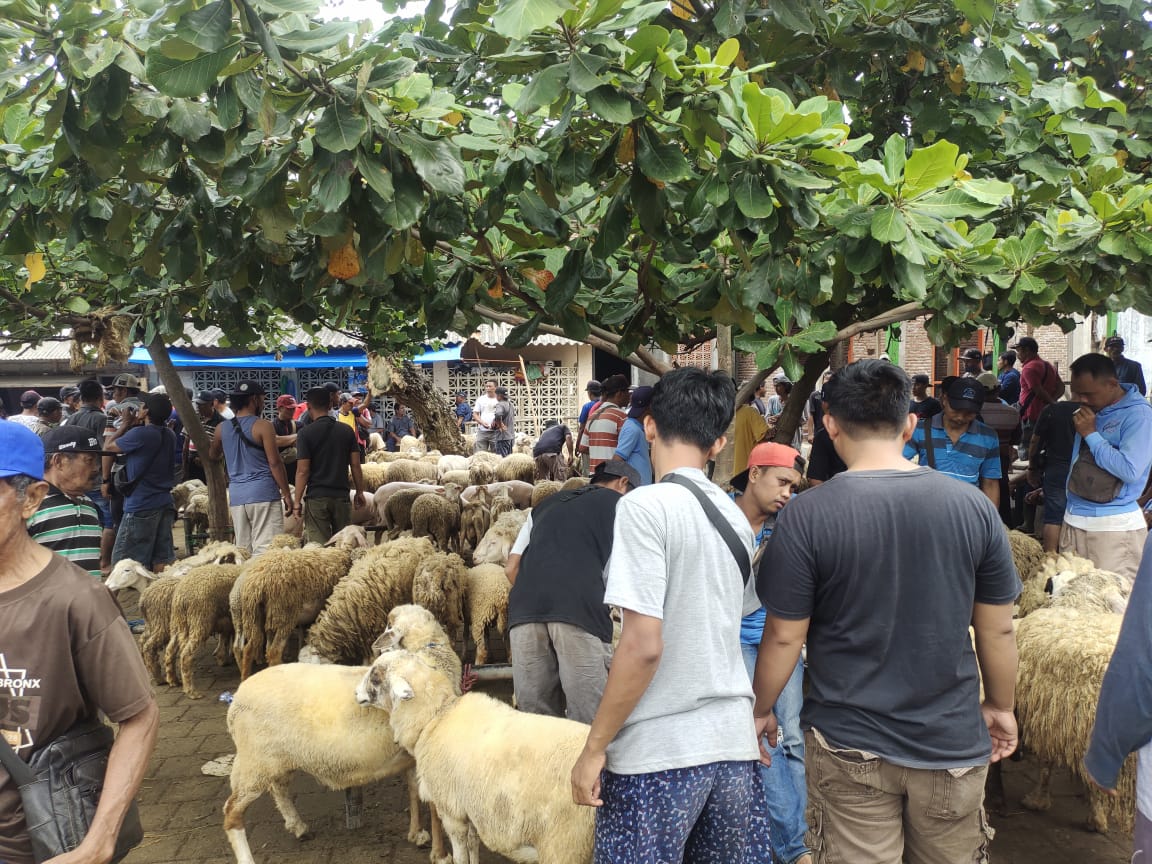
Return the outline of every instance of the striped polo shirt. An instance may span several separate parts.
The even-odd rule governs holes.
[[[54,486],[50,485],[48,493],[35,514],[29,519],[27,524],[30,536],[39,544],[59,554],[95,577],[100,578],[100,556],[101,522],[95,506],[85,495],[74,500]]]
[[[936,470],[969,484],[977,485],[981,479],[1000,479],[1002,475],[999,453],[999,438],[992,428],[975,419],[954,445],[943,426],[943,415],[939,414],[930,419]],[[922,420],[916,426],[911,439],[905,444],[904,457],[910,459],[916,459],[921,466],[929,466],[924,434],[924,424]]]
[[[601,408],[596,409],[590,416],[590,421],[586,431],[590,470],[594,470],[600,463],[610,460],[614,457],[620,430],[627,419],[627,414],[625,410],[613,404],[604,403]]]

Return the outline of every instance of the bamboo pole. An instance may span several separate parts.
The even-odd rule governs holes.
[[[539,416],[537,412],[531,382],[528,376],[525,363],[522,355],[518,355],[519,362],[522,373],[524,377],[531,413],[534,421],[535,436],[539,438],[541,431],[541,424]]]

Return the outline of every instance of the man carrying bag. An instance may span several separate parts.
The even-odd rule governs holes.
[[[39,780],[23,791],[7,769],[0,768],[0,860],[8,864],[106,864],[123,856],[126,844],[138,839],[125,823],[154,747],[159,714],[143,664],[125,620],[109,592],[98,580],[32,541],[25,526],[48,489],[43,479],[44,450],[39,437],[16,424],[0,423],[0,733],[6,758],[9,750],[30,767]],[[79,827],[64,804],[66,797],[88,814]],[[120,727],[114,741],[98,720],[100,711]],[[37,817],[26,821],[24,800]]]

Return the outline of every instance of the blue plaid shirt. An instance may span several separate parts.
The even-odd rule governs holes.
[[[943,427],[943,415],[937,415],[931,419],[931,431],[934,448],[935,468],[942,473],[969,484],[978,485],[981,479],[1000,479],[1002,475],[997,432],[976,419],[954,444]],[[916,426],[911,439],[905,444],[904,457],[910,459],[916,459],[921,466],[929,465],[924,433],[924,424],[922,420]]]

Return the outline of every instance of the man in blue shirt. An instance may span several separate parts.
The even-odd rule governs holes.
[[[615,457],[626,462],[636,470],[641,478],[640,485],[646,485],[653,482],[653,471],[649,451],[649,446],[643,427],[643,418],[647,413],[652,394],[652,387],[640,386],[633,390],[630,397],[630,406],[625,423],[620,430]]]
[[[1007,350],[1000,354],[998,364],[998,375],[1001,391],[1001,397],[1008,405],[1016,405],[1020,398],[1020,373],[1015,367],[1018,358],[1016,352],[1012,350]]]
[[[1124,356],[1125,343],[1123,338],[1115,335],[1106,339],[1104,346],[1104,351],[1112,360],[1115,366],[1118,380],[1121,384],[1134,384],[1142,396],[1148,395],[1142,365],[1138,362]]]
[[[1060,538],[1060,553],[1070,552],[1095,562],[1099,568],[1117,573],[1131,581],[1138,570],[1147,531],[1138,500],[1146,484],[1152,459],[1152,409],[1134,384],[1120,384],[1111,358],[1090,352],[1070,364],[1072,397],[1083,404],[1072,416],[1076,432],[1067,487],[1067,506]]]
[[[963,482],[979,486],[995,506],[999,507],[999,481],[1002,475],[999,453],[999,440],[995,431],[976,419],[984,403],[985,389],[973,378],[957,378],[950,381],[945,388],[942,413],[917,423],[911,438],[904,446],[904,456]],[[930,429],[930,437],[925,434]]]
[[[472,409],[467,400],[465,394],[457,392],[455,395],[454,417],[455,416],[458,429],[462,435],[465,431],[465,424],[472,421],[473,417]]]

